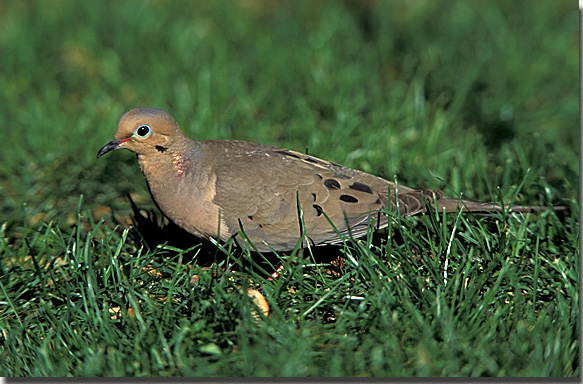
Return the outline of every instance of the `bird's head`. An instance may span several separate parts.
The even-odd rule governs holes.
[[[114,139],[101,148],[97,155],[98,158],[115,149],[124,148],[141,155],[147,156],[148,154],[163,153],[173,146],[175,142],[184,136],[174,118],[164,111],[160,109],[152,107],[138,107],[130,110],[123,115],[119,121]]]

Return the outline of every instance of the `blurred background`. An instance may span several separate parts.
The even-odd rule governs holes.
[[[74,223],[80,194],[97,217],[110,215],[112,207],[122,215],[130,210],[126,195],[130,192],[140,206],[153,207],[134,155],[120,150],[96,161],[96,152],[114,135],[118,119],[126,110],[138,106],[156,106],[170,112],[189,136],[196,139],[239,139],[267,143],[305,152],[415,187],[435,187],[481,200],[508,198],[526,177],[519,203],[539,204],[577,198],[579,174],[578,13],[571,1],[536,2],[522,1],[270,1],[264,0],[83,2],[68,0],[49,1],[0,1],[0,131],[3,147],[0,153],[0,214],[10,232],[19,233],[21,226],[53,221],[67,225]]]
[[[307,0],[128,0],[124,1],[0,0],[0,361],[0,376],[222,376],[579,376],[579,45],[579,13],[572,1],[480,0],[311,1]],[[303,253],[281,256],[273,265],[210,245],[198,247],[170,226],[122,230],[132,212],[128,194],[140,209],[156,211],[134,154],[117,150],[97,160],[97,151],[113,137],[118,120],[127,109],[152,105],[172,113],[187,135],[196,139],[240,139],[272,144],[321,157],[413,187],[441,188],[450,196],[517,204],[569,206],[559,217],[552,212],[523,216],[422,215],[394,221],[376,245],[370,238],[327,250],[331,257],[325,264]],[[271,314],[261,322],[244,288],[250,286],[265,296]],[[286,268],[279,279],[267,278],[281,261]],[[170,233],[187,244],[172,244]]]

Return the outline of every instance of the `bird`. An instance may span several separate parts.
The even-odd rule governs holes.
[[[164,110],[152,107],[138,107],[128,111],[120,118],[114,138],[98,151],[97,159],[115,149],[126,149],[135,153],[154,202],[165,216],[184,230],[200,238],[227,241],[233,237],[239,246],[257,252],[285,252],[293,249],[341,243],[346,236],[357,238],[366,234],[371,228],[382,229],[388,225],[391,212],[405,217],[423,212],[429,204],[444,212],[466,212],[485,213],[503,210],[501,205],[445,196],[441,190],[409,187],[391,182],[380,177],[302,153],[265,144],[235,140],[217,140],[195,141],[185,135],[174,118]],[[544,211],[544,207],[512,206],[510,212]]]

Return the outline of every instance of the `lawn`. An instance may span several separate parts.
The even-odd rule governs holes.
[[[33,1],[0,2],[0,130],[4,147],[0,154],[0,376],[518,376],[522,377],[579,376],[579,186],[578,11],[570,1],[278,1],[94,1]],[[487,216],[436,212],[405,218],[393,215],[387,230],[332,246],[281,254],[252,255],[228,243],[200,242],[166,221],[155,208],[134,155],[120,150],[96,160],[97,151],[113,137],[118,119],[128,108],[153,105],[171,112],[188,136],[198,139],[237,139],[266,143],[310,154],[411,186],[443,189],[449,195],[508,204],[567,206],[565,211],[518,215],[502,212]],[[248,294],[249,287],[262,294],[270,308],[265,317]],[[278,279],[269,278],[278,265],[285,266]]]

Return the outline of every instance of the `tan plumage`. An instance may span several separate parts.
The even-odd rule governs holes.
[[[445,197],[440,190],[418,189],[398,185],[398,204],[394,183],[366,173],[296,152],[258,143],[229,140],[194,141],[185,136],[174,119],[164,111],[149,107],[131,109],[120,119],[115,137],[99,151],[98,157],[114,149],[125,148],[136,153],[153,198],[162,212],[179,226],[201,238],[215,237],[224,240],[234,236],[239,243],[245,246],[239,233],[241,228],[259,251],[287,251],[294,248],[301,236],[297,202],[299,197],[307,237],[304,246],[309,242],[313,245],[331,244],[341,241],[329,222],[328,217],[339,232],[357,237],[365,234],[372,218],[376,228],[384,228],[388,222],[387,216],[379,212],[385,209],[407,216],[422,212],[425,198],[437,201],[437,208],[453,213],[459,208],[474,212],[484,212],[501,209],[498,205]],[[517,211],[531,211],[537,207],[512,207]]]

